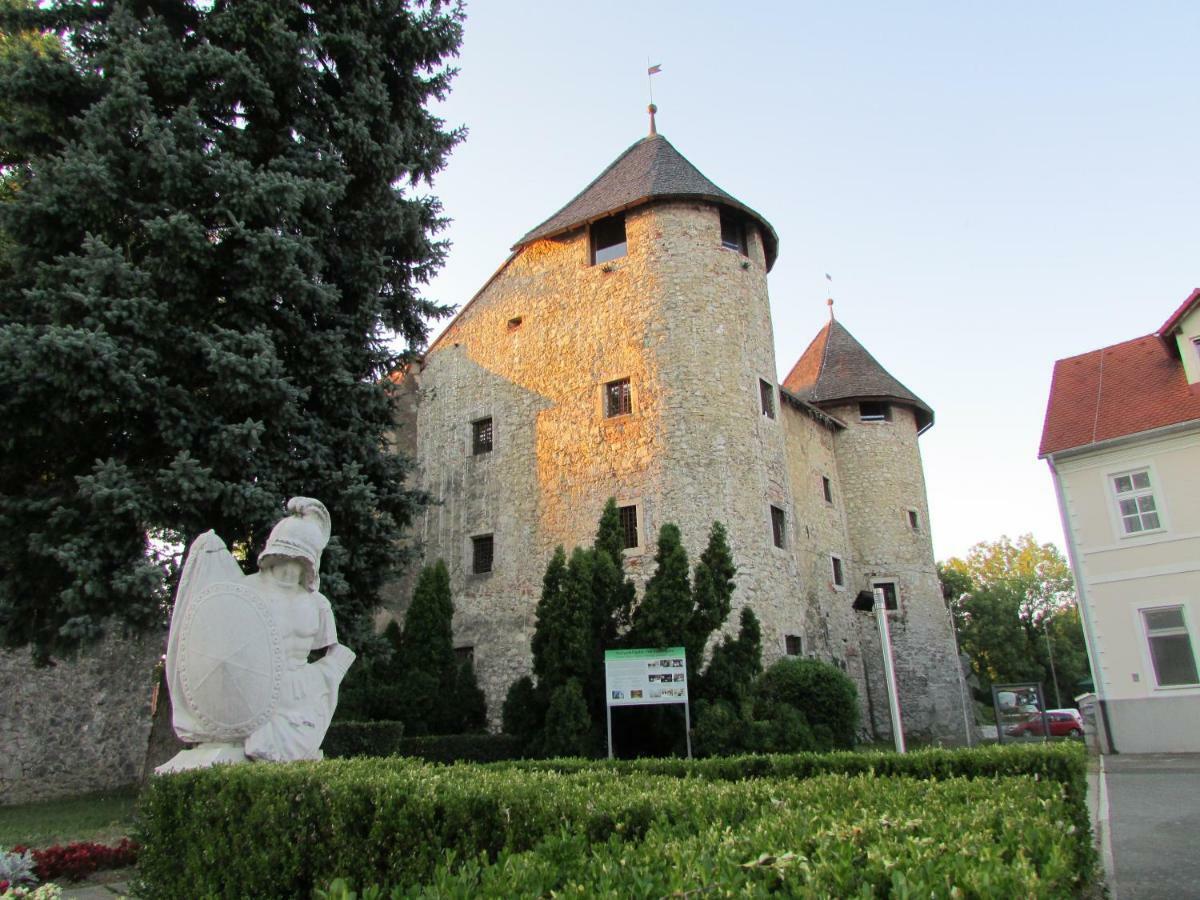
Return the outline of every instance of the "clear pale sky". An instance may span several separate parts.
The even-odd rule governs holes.
[[[783,377],[825,322],[829,272],[837,317],[888,370],[935,409],[936,425],[921,438],[936,556],[961,555],[975,542],[1027,532],[1064,546],[1049,470],[1036,455],[1054,360],[1153,332],[1200,282],[1200,80],[1196,72],[1200,3],[824,3],[608,2],[604,4],[477,0],[467,8],[466,34],[453,91],[437,114],[470,130],[432,189],[452,219],[450,260],[426,293],[441,302],[464,305],[504,260],[512,243],[568,201],[647,130],[647,62],[663,65],[652,81],[660,131],[710,179],[764,216],[780,235],[780,255],[769,279],[777,365]]]

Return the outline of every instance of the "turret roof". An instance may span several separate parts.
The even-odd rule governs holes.
[[[783,387],[816,405],[848,400],[893,400],[912,407],[915,411],[919,430],[923,431],[933,424],[934,414],[930,407],[885,370],[863,346],[836,320],[831,320],[812,341],[784,380]]]
[[[522,237],[514,246],[516,250],[537,240],[554,236],[576,229],[611,214],[655,200],[668,199],[701,199],[724,204],[744,212],[760,226],[763,236],[767,270],[773,266],[778,250],[778,238],[772,226],[759,214],[718,187],[703,175],[661,134],[651,134],[632,145],[579,194],[556,213]]]

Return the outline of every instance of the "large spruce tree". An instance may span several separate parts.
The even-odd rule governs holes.
[[[460,137],[425,107],[447,90],[463,24],[459,6],[394,0],[177,0],[33,4],[2,0],[0,34],[39,36],[3,45],[0,64],[0,436],[0,643],[31,644],[43,656],[97,636],[110,615],[137,628],[162,622],[178,560],[169,552],[211,527],[252,560],[289,495],[316,495],[330,508],[335,535],[323,561],[322,584],[351,640],[398,561],[395,542],[417,499],[402,487],[407,463],[390,450],[388,373],[397,362],[392,341],[414,348],[426,340],[428,319],[446,311],[418,294],[444,257],[439,204],[424,189]]]

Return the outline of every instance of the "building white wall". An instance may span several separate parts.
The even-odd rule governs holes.
[[[1161,685],[1157,682],[1142,610],[1169,607],[1182,608],[1194,660],[1200,650],[1200,425],[1185,428],[1163,429],[1087,451],[1058,454],[1051,457],[1085,619],[1085,629],[1099,696],[1104,703],[1117,752],[1200,750],[1200,685]],[[1148,471],[1162,527],[1145,533],[1125,534],[1111,480],[1118,474],[1136,471]]]

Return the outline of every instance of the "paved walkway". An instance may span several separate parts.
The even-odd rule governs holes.
[[[1100,765],[1093,768],[1089,793],[1112,900],[1189,900],[1200,897],[1200,853],[1197,849],[1197,837],[1200,833],[1200,754],[1123,754],[1100,757]]]

